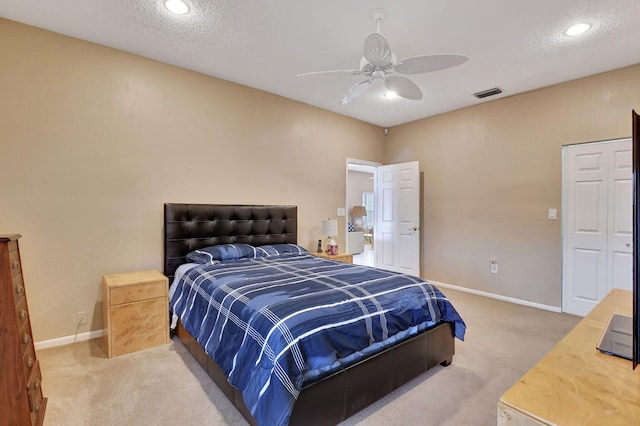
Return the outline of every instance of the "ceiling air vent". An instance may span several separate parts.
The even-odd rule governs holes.
[[[480,99],[496,95],[502,93],[501,89],[497,87],[495,87],[487,90],[475,93],[473,95]]]

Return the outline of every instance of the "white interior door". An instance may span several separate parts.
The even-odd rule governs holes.
[[[562,299],[563,311],[584,316],[613,288],[631,288],[632,270],[632,196],[631,173],[631,140],[627,139],[613,142],[575,145],[565,148],[563,214],[563,288]]]
[[[632,290],[633,256],[632,246],[633,240],[633,218],[632,149],[630,139],[612,143],[610,147],[609,162],[609,201],[608,216],[607,285],[607,293],[614,288]]]
[[[377,260],[376,264],[379,268],[411,274],[416,276],[420,276],[420,194],[419,161],[380,166],[377,170],[376,201],[376,221],[374,241],[377,246],[376,252]]]

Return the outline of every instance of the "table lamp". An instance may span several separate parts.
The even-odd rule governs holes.
[[[354,222],[355,226],[362,227],[364,224],[363,216],[364,217],[368,216],[366,210],[364,206],[354,206],[352,210],[352,215]]]

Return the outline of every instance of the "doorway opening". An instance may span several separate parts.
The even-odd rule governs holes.
[[[354,262],[367,265],[420,277],[420,174],[418,161],[382,165],[378,163],[347,159],[346,171],[347,175],[346,202],[346,251],[355,255]],[[373,192],[373,205],[369,206],[368,214],[365,205]],[[365,232],[369,238],[368,250],[365,250]],[[363,178],[362,187],[358,186],[357,177]],[[373,223],[373,227],[364,229],[366,223]]]
[[[376,222],[375,195],[376,169],[380,164],[361,160],[347,159],[346,196],[347,217],[346,221],[346,251],[353,254],[353,263],[368,266],[376,266],[376,247],[374,234],[375,230],[374,226]]]

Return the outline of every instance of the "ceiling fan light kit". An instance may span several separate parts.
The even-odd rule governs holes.
[[[372,19],[376,22],[376,32],[371,33],[366,37],[363,48],[363,56],[360,61],[360,70],[340,70],[313,72],[300,74],[297,76],[305,76],[316,75],[320,76],[333,75],[362,75],[368,77],[349,88],[339,101],[339,105],[346,105],[363,94],[374,83],[382,81],[388,92],[393,92],[398,96],[411,100],[419,100],[423,98],[422,90],[412,80],[399,74],[421,74],[446,69],[460,65],[467,61],[468,57],[461,55],[424,55],[411,57],[398,61],[392,51],[388,42],[380,31],[381,23],[384,19],[384,13],[380,10],[374,10],[371,14]]]
[[[585,32],[590,29],[591,25],[586,23],[581,23],[574,25],[566,30],[565,34],[571,36],[579,35]]]
[[[164,4],[166,8],[170,11],[175,14],[182,15],[186,14],[190,11],[188,4],[181,0],[165,0]]]

